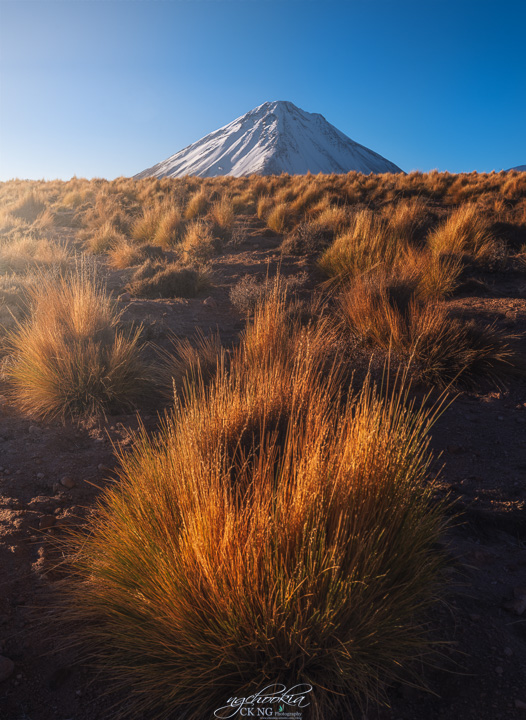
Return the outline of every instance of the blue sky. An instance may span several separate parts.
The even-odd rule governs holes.
[[[526,163],[526,2],[489,1],[323,0],[0,0],[0,179],[23,178],[115,177],[139,172],[267,100],[289,100],[305,110],[320,113],[348,136],[387,157],[405,170],[491,171]]]

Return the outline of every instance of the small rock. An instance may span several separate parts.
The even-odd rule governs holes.
[[[119,296],[119,300],[123,302],[129,302],[131,299],[131,294],[128,292],[124,292]]]
[[[217,304],[215,300],[210,296],[203,301],[203,305],[213,308],[217,307]]]
[[[36,426],[30,426],[28,430],[29,434],[33,435],[37,435],[37,436],[42,434],[42,429]]]
[[[40,480],[44,478],[45,477],[44,473],[40,472],[38,474],[37,472],[36,478]]]
[[[513,655],[513,650],[509,647],[505,647],[503,652],[505,653],[503,654],[509,657]]]
[[[12,660],[4,656],[0,656],[0,682],[7,680],[11,676],[14,671],[14,664]]]
[[[63,476],[60,481],[61,485],[69,489],[73,488],[76,484],[74,480],[69,476]]]
[[[100,463],[98,466],[98,470],[101,471],[103,471],[105,468],[104,464]]]
[[[55,524],[56,520],[56,518],[52,515],[44,515],[46,516],[41,516],[39,522],[39,528],[42,530],[50,529]]]

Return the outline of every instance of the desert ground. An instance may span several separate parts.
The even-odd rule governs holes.
[[[446,500],[446,528],[436,545],[446,562],[440,573],[440,598],[423,609],[431,645],[439,650],[430,665],[416,658],[416,675],[384,680],[385,703],[376,706],[372,689],[355,717],[372,720],[471,719],[488,720],[526,717],[526,173],[451,175],[441,173],[368,176],[351,173],[345,176],[290,176],[209,179],[40,182],[13,181],[0,184],[0,303],[2,372],[0,384],[0,568],[0,719],[5,720],[110,720],[133,715],[128,700],[134,685],[115,687],[106,666],[96,667],[83,654],[83,632],[70,648],[77,623],[89,625],[89,615],[74,614],[83,604],[83,585],[67,554],[98,524],[97,499],[121,482],[120,460],[136,446],[141,425],[149,438],[156,435],[163,417],[196,374],[214,377],[214,359],[222,345],[227,359],[234,355],[245,329],[265,302],[277,302],[276,309],[292,305],[302,327],[327,322],[327,354],[341,364],[345,387],[360,387],[368,368],[374,380],[405,371],[415,402],[442,402],[442,411],[430,431],[433,460],[428,470],[434,503]],[[46,343],[31,345],[37,332],[51,322],[44,302],[73,279],[94,284],[111,302],[113,332],[123,332],[142,364],[135,381],[116,380],[109,395],[98,389],[77,396],[57,367],[29,356],[29,348],[44,354]],[[171,705],[158,712],[138,704],[140,718],[179,717]],[[431,317],[445,320],[441,329],[430,330]],[[326,720],[348,715],[335,709]]]

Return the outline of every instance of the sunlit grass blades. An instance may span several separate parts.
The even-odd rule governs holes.
[[[106,493],[89,534],[81,537],[74,563],[79,578],[70,587],[69,609],[94,659],[131,693],[131,709],[152,719],[182,716],[192,720],[209,716],[232,695],[247,695],[269,682],[310,683],[315,687],[310,715],[315,720],[352,712],[361,703],[382,696],[385,684],[401,677],[413,659],[427,651],[421,613],[435,600],[443,559],[435,546],[443,529],[443,515],[427,479],[430,457],[427,434],[432,418],[429,412],[413,408],[404,389],[394,390],[386,400],[369,384],[345,403],[338,402],[341,369],[321,370],[323,360],[309,351],[309,331],[301,343],[284,331],[271,333],[274,353],[256,357],[257,329],[253,327],[242,342],[252,344],[251,352],[241,347],[228,372],[222,367],[209,387],[193,386],[167,419],[158,438],[141,437],[134,452],[122,458],[121,481]],[[270,313],[264,313],[253,321],[267,326],[259,337],[269,333]]]
[[[80,267],[77,271],[57,279],[41,276],[30,290],[30,316],[10,336],[14,362],[8,372],[14,399],[23,410],[42,417],[86,416],[125,406],[130,407],[145,391],[147,374],[140,357],[139,331],[125,332],[119,328],[119,314],[115,305],[102,286],[86,268]]]

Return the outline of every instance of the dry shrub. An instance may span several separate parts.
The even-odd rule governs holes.
[[[238,195],[234,195],[231,200],[234,214],[249,214],[255,213],[256,209],[255,195],[251,190],[247,190]]]
[[[131,227],[131,235],[134,240],[140,243],[152,243],[155,237],[161,216],[162,211],[158,205],[153,207],[145,208],[141,216],[135,220]]]
[[[386,222],[372,211],[362,210],[353,216],[350,227],[342,234],[336,237],[335,241],[323,254],[319,260],[319,265],[324,272],[331,277],[352,278],[364,273],[381,264],[389,268],[402,256],[405,246],[389,232]]]
[[[190,220],[205,215],[209,207],[209,203],[205,190],[201,189],[190,198],[185,210],[185,217]]]
[[[319,224],[330,229],[335,234],[343,233],[349,225],[351,217],[347,208],[343,206],[325,206],[323,202],[322,205],[323,209],[315,216]]]
[[[271,211],[274,206],[274,203],[272,198],[268,196],[264,196],[259,198],[257,205],[257,214],[258,218],[262,220],[266,220],[267,216]]]
[[[411,270],[412,262],[416,263],[419,274],[418,289],[417,293],[420,299],[427,300],[438,300],[443,299],[452,294],[458,288],[463,267],[462,261],[455,256],[437,255],[425,251],[416,253],[416,260],[412,261],[411,253],[406,254],[407,267]]]
[[[491,327],[478,325],[451,316],[443,306],[433,302],[423,302],[417,297],[418,279],[406,276],[384,280],[378,277],[360,278],[344,291],[340,298],[341,315],[344,323],[354,338],[392,355],[400,362],[409,365],[414,375],[424,382],[443,388],[451,384],[469,387],[473,386],[481,379],[488,379],[498,384],[510,370],[512,354],[503,337]]]
[[[30,317],[20,325],[10,337],[13,359],[9,374],[13,397],[23,411],[42,417],[68,417],[89,416],[124,407],[131,408],[147,388],[146,370],[140,358],[138,331],[124,332],[119,329],[120,314],[103,287],[82,265],[75,273],[55,279],[43,275],[30,290]]]
[[[281,244],[282,253],[294,255],[316,255],[325,250],[333,239],[333,234],[330,228],[321,224],[318,220],[312,220],[299,223],[294,230],[286,236]]]
[[[216,373],[219,364],[225,360],[219,335],[217,334],[206,336],[199,330],[193,340],[187,339],[173,338],[171,350],[162,353],[162,362],[159,373],[161,386],[169,397],[173,397],[174,392],[180,392],[192,384],[196,385],[201,382],[208,384]]]
[[[197,220],[188,224],[182,245],[183,255],[186,262],[205,263],[213,257],[220,250],[220,243],[217,238],[214,238],[210,225],[202,220]]]
[[[146,260],[135,272],[125,289],[135,296],[152,299],[181,297],[186,298],[194,297],[210,284],[207,274],[199,268],[183,266],[176,262],[170,263]]]
[[[9,353],[9,346],[5,335],[6,331],[9,331],[16,327],[17,323],[27,314],[28,308],[28,288],[34,285],[36,280],[35,276],[29,274],[21,276],[0,273],[0,350],[1,354]]]
[[[210,212],[211,217],[216,227],[222,231],[231,231],[234,223],[234,211],[232,201],[228,198],[224,197],[212,205]]]
[[[514,367],[513,354],[501,333],[497,332],[492,326],[480,325],[474,321],[466,321],[451,316],[444,307],[428,304],[419,307],[413,314],[410,331],[411,362],[414,366],[417,375],[427,382],[443,387],[452,384],[470,388],[476,385],[478,381],[488,379],[498,386]]]
[[[0,232],[5,238],[13,231],[23,231],[27,230],[27,223],[20,218],[14,216],[6,207],[0,209]]]
[[[32,188],[22,196],[9,210],[14,217],[19,218],[29,223],[33,223],[37,218],[46,208],[45,198],[42,194]]]
[[[422,244],[425,238],[426,234],[435,218],[434,213],[431,213],[427,205],[423,200],[416,198],[417,199],[403,200],[393,205],[384,206],[384,213],[389,223],[389,227],[393,234],[407,244]]]
[[[88,201],[93,200],[93,193],[88,186],[87,188],[81,189],[72,189],[64,194],[60,201],[60,205],[65,208],[77,208],[79,207]]]
[[[123,244],[126,243],[126,239],[115,227],[111,221],[108,221],[103,224],[93,231],[85,231],[81,234],[85,237],[85,245],[88,250],[95,254],[101,254],[106,253]]]
[[[52,241],[44,238],[40,239],[31,235],[23,235],[0,246],[0,273],[9,273],[24,274],[34,271],[38,268],[52,268],[63,272],[71,263],[71,254],[63,243]]]
[[[273,296],[277,287],[288,300],[291,294],[300,288],[307,281],[307,274],[304,272],[287,278],[279,275],[271,279],[268,277],[264,280],[259,280],[256,276],[247,274],[231,288],[229,294],[230,300],[236,309],[241,313],[245,315],[249,315],[267,298]]]
[[[158,437],[140,436],[133,452],[123,457],[119,481],[106,491],[88,533],[80,536],[73,561],[77,577],[64,588],[68,604],[60,616],[72,618],[94,661],[134,694],[128,711],[154,719],[178,715],[200,720],[226,704],[228,697],[248,695],[272,683],[313,685],[309,715],[314,720],[329,717],[352,717],[356,708],[382,697],[388,684],[402,678],[428,650],[421,613],[435,601],[444,560],[436,545],[444,529],[443,508],[433,499],[434,485],[427,479],[431,459],[427,435],[432,418],[427,410],[413,408],[403,390],[394,391],[386,401],[369,385],[345,403],[338,403],[339,370],[328,373],[319,354],[309,352],[324,333],[289,324],[276,311],[276,296],[250,327],[229,370],[220,370],[208,389],[201,384],[190,386],[184,402],[177,404]],[[278,332],[263,355],[254,355],[253,337],[268,336],[270,321]]]
[[[124,269],[141,263],[144,259],[144,252],[142,247],[139,247],[126,241],[123,241],[116,245],[110,250],[108,252],[108,262],[110,266],[116,269]]]
[[[475,205],[463,205],[453,212],[446,221],[439,226],[429,235],[428,244],[431,250],[436,254],[468,256],[476,261],[483,262],[493,259],[498,253],[498,243],[491,233],[487,219],[482,216]]]
[[[273,206],[266,219],[267,225],[271,230],[278,234],[281,234],[287,231],[290,227],[293,221],[290,205],[285,202],[280,202]]]
[[[164,248],[168,248],[172,247],[181,241],[184,233],[184,229],[185,225],[181,210],[175,206],[167,206],[162,212],[159,218],[158,223],[152,241],[155,244]]]

